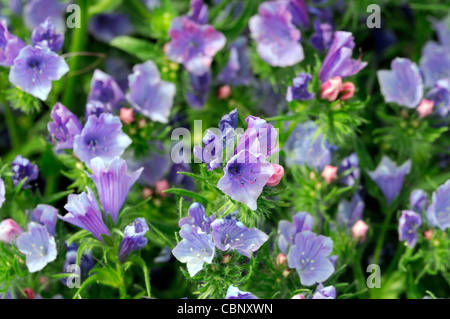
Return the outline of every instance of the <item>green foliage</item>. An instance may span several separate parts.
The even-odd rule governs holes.
[[[41,111],[41,104],[40,100],[16,87],[14,87],[9,89],[5,91],[6,97],[9,102],[12,108],[23,112],[26,114],[28,114]]]

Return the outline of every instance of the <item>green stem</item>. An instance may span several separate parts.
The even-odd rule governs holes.
[[[73,31],[72,44],[70,48],[70,52],[75,52],[84,51],[85,44],[87,36],[88,10],[88,0],[80,0],[79,3],[81,10],[80,16],[81,20],[81,27],[77,28]],[[72,105],[75,92],[75,87],[79,81],[78,76],[69,76],[65,89],[65,92],[63,98],[63,104],[70,109]],[[78,71],[81,60],[81,56],[75,56],[69,63],[69,67],[71,72]]]
[[[12,148],[13,150],[17,151],[20,146],[20,140],[15,120],[13,116],[9,106],[5,102],[4,113],[4,114],[8,131]]]
[[[387,212],[380,234],[377,241],[374,256],[374,264],[378,264],[381,252],[385,239],[389,226],[391,220],[394,212],[396,210],[392,207],[390,207]]]
[[[149,11],[146,7],[141,1],[137,0],[129,0],[130,5],[141,15],[141,17],[145,19],[145,20],[149,20],[151,19],[151,15]]]

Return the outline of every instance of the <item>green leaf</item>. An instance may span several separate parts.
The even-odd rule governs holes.
[[[150,59],[153,60],[161,60],[161,53],[155,45],[148,41],[134,38],[129,36],[120,36],[113,39],[110,43],[111,46],[118,48],[135,57],[142,61],[146,61]]]
[[[189,197],[197,201],[200,201],[207,205],[208,201],[204,196],[203,198],[203,196],[193,192],[182,189],[176,188],[172,188],[165,191],[163,192],[166,193],[175,194],[177,195]]]
[[[96,3],[89,6],[89,16],[95,15],[104,12],[111,11],[115,9],[122,4],[122,0],[101,0]]]

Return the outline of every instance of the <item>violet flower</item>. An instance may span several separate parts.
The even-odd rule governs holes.
[[[325,287],[321,284],[319,284],[316,289],[315,293],[313,294],[312,299],[336,299],[336,290],[334,286],[329,286]]]
[[[52,21],[56,28],[57,33],[63,34],[66,28],[66,21],[64,16],[66,12],[67,4],[61,2],[57,0],[31,0],[24,6],[23,13],[23,20],[27,28],[31,31],[36,28],[42,23],[44,23],[46,19],[50,17]]]
[[[98,206],[97,201],[93,193],[89,187],[86,187],[87,193],[84,192],[78,195],[72,194],[68,195],[68,201],[64,208],[69,212],[64,216],[57,216],[62,220],[92,233],[94,237],[103,242],[105,242],[101,235],[110,236],[109,231],[102,218],[102,214]]]
[[[343,159],[340,164],[339,169],[340,173],[343,174],[343,175],[340,180],[341,183],[347,186],[354,186],[357,182],[359,179],[360,175],[359,160],[356,154],[352,153],[351,155]]]
[[[418,238],[417,233],[418,228],[422,225],[422,219],[420,215],[413,211],[403,210],[399,220],[398,230],[399,234],[399,241],[406,241],[406,245],[413,249],[416,244]]]
[[[450,227],[450,180],[447,180],[443,185],[439,186],[437,190],[433,194],[431,203],[426,212],[428,223],[433,226],[438,227],[442,230],[446,231],[445,230]]]
[[[51,114],[53,121],[48,123],[47,126],[52,141],[55,145],[57,150],[64,149],[73,149],[74,135],[80,134],[83,128],[82,125],[76,116],[71,112],[62,104],[58,102],[52,109]]]
[[[92,115],[89,117],[81,133],[74,137],[74,145],[73,149],[76,156],[88,166],[92,158],[100,157],[106,162],[111,161],[114,157],[122,155],[125,149],[131,144],[131,140],[122,130],[122,124],[119,117],[114,116],[111,114],[102,113],[99,117]]]
[[[242,150],[230,159],[224,169],[224,175],[218,182],[217,187],[234,200],[240,202],[245,203],[250,209],[255,210],[257,209],[257,200],[267,182],[273,174],[274,170],[271,164],[265,160],[265,156],[261,154],[254,154],[247,150]]]
[[[175,94],[176,88],[173,83],[161,80],[159,70],[152,60],[148,60],[147,62],[133,66],[133,73],[128,77],[130,92],[126,94],[126,98],[131,104],[135,110],[154,121],[163,123],[167,123],[170,112],[173,105],[173,101]]]
[[[409,174],[411,167],[411,160],[408,160],[401,165],[402,166],[397,166],[389,157],[383,156],[375,171],[369,172],[368,173],[371,178],[378,186],[380,188],[388,203],[390,205],[395,198],[401,190],[403,182],[405,175]]]
[[[324,23],[320,22],[317,18],[314,22],[314,26],[315,32],[310,38],[310,42],[313,47],[320,52],[322,52],[330,48],[332,44],[333,38],[333,29],[332,25],[328,23]]]
[[[450,55],[448,54],[449,50],[449,46],[442,46],[432,41],[428,41],[422,49],[422,56],[419,62],[422,73],[424,78],[424,82],[427,87],[431,87],[439,80],[445,78],[450,78]]]
[[[105,163],[101,157],[95,157],[89,162],[93,173],[89,176],[94,182],[98,192],[99,198],[105,213],[105,218],[107,218],[107,214],[109,214],[116,225],[118,219],[119,213],[127,197],[129,191],[133,185],[139,178],[143,170],[143,167],[128,175],[127,170],[127,164],[122,158],[116,157],[108,164]]]
[[[391,70],[381,70],[377,71],[378,80],[380,85],[382,96],[383,94],[385,102],[394,102],[402,106],[413,108],[417,107],[421,101],[423,96],[423,84],[420,70],[416,64],[405,58],[396,58],[391,63]]]
[[[11,34],[8,30],[7,24],[6,20],[1,19],[0,24],[0,66],[4,66],[7,67],[13,65],[15,59],[19,54],[20,50],[27,45],[19,38]]]
[[[299,275],[301,284],[305,286],[310,286],[316,283],[321,283],[326,280],[334,273],[335,269],[332,263],[328,258],[333,248],[333,242],[330,238],[321,235],[317,236],[315,233],[308,231],[303,231],[295,235],[294,243],[289,250],[287,257],[289,268],[295,268]]]
[[[110,106],[110,104],[105,104],[97,100],[88,100],[85,109],[85,118],[87,119],[92,115],[96,115],[94,116],[100,117],[100,115],[104,113],[107,114],[112,114],[112,110]]]
[[[293,79],[293,86],[289,86],[287,90],[286,99],[289,103],[293,100],[310,100],[314,98],[315,97],[315,93],[308,92],[308,82],[311,80],[312,76],[308,74],[301,72],[297,77]]]
[[[301,27],[306,29],[309,28],[310,21],[309,20],[308,12],[308,8],[305,0],[288,0],[289,2],[287,5],[287,9],[288,9],[292,16],[292,23],[297,26],[301,26]]]
[[[28,226],[28,232],[23,233],[17,238],[16,243],[18,250],[26,256],[26,265],[30,273],[33,273],[41,270],[49,263],[55,260],[57,255],[56,243],[54,237],[49,234],[46,227],[32,222]]]
[[[442,20],[438,20],[434,18],[430,19],[437,33],[440,44],[447,47],[450,47],[450,14],[447,14]]]
[[[270,157],[270,156],[279,152],[278,141],[278,132],[272,125],[268,123],[263,119],[253,116],[248,116],[246,120],[248,124],[248,128],[244,133],[239,139],[238,144],[235,150],[235,154],[243,150],[248,150],[256,154],[259,153],[266,157]]]
[[[56,81],[58,80],[69,71],[69,67],[63,58],[59,56],[48,48],[25,46],[20,52],[10,70],[9,77],[9,81],[23,91],[28,93],[44,101],[47,99],[52,87],[52,81]]]
[[[64,34],[60,34],[56,32],[56,28],[53,23],[51,18],[49,17],[42,23],[38,27],[33,30],[31,38],[33,46],[48,47],[52,52],[58,52],[62,48],[64,41]]]
[[[131,224],[126,226],[124,232],[124,237],[119,247],[118,252],[118,257],[121,262],[124,262],[132,251],[140,250],[146,246],[148,241],[147,238],[144,237],[149,228],[144,218],[138,218]]]
[[[232,285],[230,285],[227,291],[227,293],[225,297],[225,299],[259,299],[252,294],[252,293],[239,290],[238,288]]]
[[[133,27],[130,21],[126,15],[117,13],[102,13],[93,16],[89,21],[88,29],[90,34],[99,41],[106,43],[108,43],[114,38],[118,36],[128,35],[133,32]]]
[[[336,76],[343,78],[356,74],[367,65],[367,62],[361,62],[360,59],[356,60],[351,58],[353,50],[355,46],[354,39],[352,33],[343,31],[336,31],[330,48],[324,60],[319,74],[319,78],[322,83],[324,83],[328,80]]]
[[[208,170],[213,170],[221,166],[222,162],[223,148],[223,144],[222,137],[214,133],[210,130],[207,130],[202,140],[204,148],[198,146],[194,146],[193,151],[194,156],[199,159],[204,163],[208,164]]]
[[[188,15],[188,18],[193,21],[199,24],[206,24],[208,20],[208,5],[204,4],[203,0],[191,0],[190,5],[190,11]]]
[[[231,86],[243,86],[251,84],[252,78],[249,53],[247,47],[247,41],[245,37],[241,36],[229,45],[229,50],[230,54],[228,62],[217,77],[217,81]]]
[[[350,231],[352,227],[357,221],[362,219],[362,214],[365,208],[365,204],[361,197],[356,193],[350,202],[344,199],[342,199],[339,203],[337,211],[337,218],[339,226],[344,228]]]
[[[187,263],[187,268],[191,277],[195,276],[200,271],[201,271],[205,262],[211,265],[215,252],[215,247],[211,235],[204,232],[199,228],[185,223],[182,227],[179,233],[183,239],[172,251],[173,254],[180,262]]]
[[[420,189],[416,189],[411,192],[409,202],[411,208],[418,213],[421,214],[425,211],[428,205],[428,197],[426,193],[422,190]]]
[[[249,258],[251,257],[252,253],[258,250],[268,239],[268,235],[256,228],[248,228],[241,222],[234,219],[216,219],[211,224],[212,230],[211,234],[214,240],[214,243],[217,248],[223,251],[236,251],[240,254]]]
[[[279,249],[283,254],[287,253],[288,249],[294,242],[295,235],[303,231],[312,231],[314,223],[314,218],[309,214],[305,212],[299,212],[292,217],[292,223],[285,220],[280,220],[278,224],[278,229],[277,233],[278,235],[278,239],[277,244]]]
[[[28,159],[19,155],[12,161],[12,172],[15,174],[11,178],[15,187],[25,178],[27,178],[25,182],[23,183],[22,188],[27,188],[29,182],[33,181],[37,179],[39,174],[38,166],[31,163]]]
[[[425,97],[433,102],[433,106],[439,116],[445,117],[449,114],[450,110],[450,78],[444,78],[446,79],[441,79],[437,81],[427,94]]]
[[[208,234],[211,232],[211,224],[215,219],[214,213],[211,217],[207,217],[205,210],[202,204],[195,202],[189,207],[188,212],[189,217],[185,217],[179,220],[179,225],[181,229],[183,225],[187,224],[193,227],[198,227],[202,231]]]
[[[55,230],[58,212],[58,209],[50,205],[44,204],[38,204],[34,210],[30,212],[29,217],[31,221],[41,225],[45,226],[50,235],[55,236]]]
[[[79,266],[80,267],[81,275],[82,280],[86,279],[89,275],[89,271],[94,267],[95,263],[91,251],[85,250],[82,255]],[[70,265],[76,264],[77,260],[77,253],[79,245],[72,243],[68,246],[65,242],[66,251],[65,258],[63,265],[63,273],[67,273],[69,269],[68,268],[69,264]],[[61,281],[64,285],[67,285],[67,278],[62,278]],[[70,270],[69,273],[73,273]]]
[[[90,87],[90,92],[88,96],[88,101],[98,101],[106,105],[105,108],[109,110],[119,110],[121,103],[125,101],[123,92],[112,76],[98,69],[96,69],[91,80]]]
[[[260,58],[272,66],[284,67],[291,66],[296,64],[304,59],[304,53],[300,41],[301,36],[300,31],[296,28],[292,22],[292,15],[284,2],[272,1],[264,2],[259,6],[258,14],[250,18],[249,23],[249,27],[252,37],[257,44],[257,52]]]
[[[220,32],[216,31],[211,25],[206,24],[200,25],[186,17],[178,17],[173,19],[169,31],[169,35],[172,41],[165,45],[164,50],[167,57],[171,60],[177,63],[182,63],[188,71],[188,72],[198,76],[202,75],[207,72],[210,68],[214,55],[224,47],[226,40],[225,36]]]
[[[0,176],[0,208],[1,208],[6,199],[5,196],[5,185],[3,180]]]
[[[208,95],[212,78],[211,77],[211,73],[209,70],[203,74],[199,76],[191,73],[189,74],[190,90],[187,91],[186,96],[188,104],[193,108],[203,108],[208,99]]]

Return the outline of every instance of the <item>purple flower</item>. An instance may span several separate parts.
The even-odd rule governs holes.
[[[410,207],[415,211],[420,214],[425,211],[425,210],[428,205],[428,199],[427,195],[423,190],[419,189],[416,189],[411,192],[410,197]]]
[[[395,58],[391,63],[391,70],[379,70],[377,74],[381,90],[382,93],[386,102],[394,102],[402,106],[413,108],[417,107],[421,101],[423,96],[423,84],[420,70],[416,64],[405,58]]]
[[[132,251],[140,250],[146,246],[148,240],[144,237],[149,228],[144,218],[138,218],[131,224],[126,226],[124,232],[124,237],[119,247],[118,253],[119,261],[124,262]]]
[[[261,4],[258,10],[258,14],[250,18],[249,22],[249,26],[252,38],[257,42],[257,52],[261,59],[265,61],[272,66],[284,67],[291,66],[296,64],[304,59],[304,53],[300,41],[301,35],[299,30],[292,24],[292,15],[289,11],[285,2],[268,1]]]
[[[258,117],[252,116],[248,116],[246,120],[248,123],[248,128],[240,138],[236,147],[235,154],[243,150],[248,150],[256,154],[260,152],[263,156],[268,157],[279,152],[278,141],[278,133],[276,129],[270,124],[268,124],[265,120]]]
[[[333,28],[331,24],[327,23],[322,23],[317,18],[314,22],[314,26],[315,32],[310,38],[310,42],[313,47],[320,52],[322,52],[330,48],[332,44],[333,38]]]
[[[340,179],[341,183],[347,186],[354,186],[355,184],[359,179],[360,175],[359,160],[356,154],[352,153],[351,155],[343,159],[340,164],[339,169],[340,173],[345,175]]]
[[[183,225],[187,224],[193,227],[198,227],[202,231],[208,234],[210,233],[211,224],[215,219],[215,215],[210,216],[212,217],[207,217],[205,211],[204,206],[199,203],[193,203],[190,207],[188,211],[189,217],[185,217],[179,220],[179,225],[181,229]]]
[[[226,40],[225,36],[220,32],[216,31],[211,25],[206,24],[200,25],[186,17],[178,17],[173,19],[169,31],[169,36],[173,40],[165,45],[164,50],[167,57],[171,60],[177,63],[183,63],[188,72],[199,76],[207,72],[210,68],[214,55],[224,47]]]
[[[445,78],[450,78],[450,55],[448,54],[449,48],[448,46],[446,47],[440,45],[432,41],[428,41],[425,45],[422,50],[422,56],[420,60],[420,68],[424,77],[425,86],[429,87],[433,86],[438,80]]]
[[[49,234],[46,227],[32,222],[28,226],[28,232],[23,233],[17,238],[16,243],[18,250],[26,256],[26,265],[30,273],[33,273],[41,270],[49,263],[55,260],[57,255],[56,243],[54,237]]]
[[[236,129],[238,121],[238,116],[237,109],[234,109],[234,110],[227,114],[222,117],[219,123],[219,129],[223,135],[226,134],[227,129],[232,129],[232,130]]]
[[[356,74],[367,65],[367,62],[361,62],[360,59],[356,60],[351,58],[353,50],[355,46],[354,39],[352,33],[343,31],[336,31],[330,48],[324,60],[319,75],[319,79],[324,84],[327,80],[336,76],[343,78]]]
[[[5,201],[5,187],[3,179],[0,176],[0,209]]]
[[[334,273],[335,269],[332,263],[328,258],[333,248],[333,242],[330,238],[321,235],[317,236],[315,233],[308,231],[303,231],[295,235],[294,243],[289,250],[287,257],[289,268],[295,268],[299,275],[301,284],[305,286],[310,286],[316,283],[321,283],[326,280]]]
[[[48,123],[47,126],[49,133],[50,133],[52,142],[55,144],[57,150],[64,149],[73,149],[74,136],[81,133],[82,129],[82,125],[76,116],[71,112],[62,104],[58,102],[52,109],[51,114],[53,121]]]
[[[133,31],[133,27],[127,16],[122,14],[112,13],[102,13],[94,16],[90,19],[88,29],[90,34],[99,41],[103,42],[108,43],[114,38],[118,36],[127,35],[131,34]]]
[[[195,157],[199,159],[204,163],[208,164],[208,170],[213,170],[221,166],[222,162],[222,156],[223,146],[222,137],[214,133],[210,130],[207,130],[202,140],[204,145],[204,149],[198,146],[194,146],[193,152]]]
[[[190,13],[188,14],[188,18],[195,22],[199,24],[206,24],[208,20],[208,6],[203,3],[203,0],[191,0],[190,5]]]
[[[290,245],[292,245],[294,242],[295,235],[303,231],[312,231],[313,227],[314,221],[313,217],[309,214],[305,212],[300,212],[292,217],[293,222],[291,223],[285,220],[280,220],[278,224],[278,239],[277,244],[280,251],[284,254],[286,254]]]
[[[90,92],[88,96],[88,101],[98,101],[106,105],[105,109],[106,108],[110,110],[115,109],[119,109],[121,103],[125,101],[123,92],[112,76],[109,75],[98,69],[96,69],[93,75],[90,86]]]
[[[231,86],[250,85],[252,78],[250,64],[250,59],[247,47],[247,41],[245,37],[242,36],[237,38],[234,42],[229,45],[229,49],[230,53],[229,60],[224,68],[217,77],[217,81],[221,83],[227,84]]]
[[[20,155],[18,155],[12,163],[12,172],[15,174],[12,176],[12,180],[15,187],[25,178],[27,178],[22,187],[22,188],[26,188],[29,182],[33,181],[37,179],[39,174],[38,167],[37,165],[31,164],[29,160],[25,158]]]
[[[31,31],[36,28],[42,23],[44,23],[46,19],[50,17],[52,21],[55,26],[58,33],[64,33],[66,26],[66,21],[64,17],[66,10],[67,4],[62,3],[57,0],[30,0],[25,6],[23,12],[23,19],[27,28]]]
[[[190,165],[182,162],[181,163],[172,165],[169,171],[168,179],[169,185],[180,186],[186,190],[195,191],[195,185],[193,180],[194,179],[190,177],[179,173],[180,172],[185,172],[192,173],[190,166]]]
[[[308,92],[308,88],[307,86],[312,77],[311,75],[301,72],[297,77],[293,79],[293,86],[289,86],[287,90],[286,99],[289,103],[293,100],[310,100],[314,98],[316,94]]]
[[[89,117],[81,133],[74,137],[74,145],[73,149],[76,156],[88,166],[89,166],[90,160],[96,157],[100,157],[106,162],[111,161],[114,157],[122,155],[125,149],[131,144],[131,140],[122,130],[122,124],[119,117],[104,113],[99,116],[101,117],[93,116]]]
[[[411,160],[408,160],[401,165],[402,166],[397,166],[389,157],[383,156],[382,160],[378,165],[375,171],[367,172],[372,179],[380,188],[388,203],[390,205],[402,188],[403,182],[405,175],[409,174],[411,167]]]
[[[9,33],[7,26],[6,20],[1,20],[0,23],[0,66],[5,66],[5,67],[13,65],[15,59],[19,54],[20,50],[27,45],[19,38]]]
[[[81,279],[86,279],[89,275],[89,271],[95,266],[95,262],[90,251],[85,250],[82,255],[79,266],[81,271]],[[68,246],[65,242],[66,251],[65,260],[63,264],[63,272],[66,273],[69,271],[69,274],[73,272],[66,268],[70,265],[76,264],[77,258],[77,253],[79,245],[73,243]],[[62,278],[61,280],[63,284],[67,285],[67,278]]]
[[[445,46],[449,47],[450,45],[450,14],[447,14],[442,20],[438,20],[434,18],[430,19],[437,33],[439,41],[443,46]]]
[[[406,241],[407,246],[413,249],[417,242],[418,237],[417,236],[417,229],[422,225],[422,219],[420,215],[413,211],[403,210],[401,216],[399,220],[398,230],[399,234],[399,241]]]
[[[89,187],[86,187],[87,191],[87,194],[84,192],[78,195],[70,194],[68,197],[68,201],[64,208],[69,212],[64,216],[57,216],[62,220],[92,233],[94,237],[103,242],[104,241],[101,235],[110,236],[109,231],[102,218],[102,214],[98,206],[97,201],[93,193]]]
[[[110,108],[110,104],[105,104],[97,100],[88,100],[85,109],[85,119],[89,118],[89,116],[94,115],[98,117],[100,117],[100,115],[104,113],[107,114],[112,114],[112,109]]]
[[[58,52],[62,48],[64,41],[64,34],[60,34],[56,32],[56,29],[50,17],[38,26],[38,27],[33,30],[31,38],[33,46],[48,47],[52,52]]]
[[[142,158],[134,158],[132,151],[129,157],[127,153],[127,162],[129,170],[136,170],[143,166],[144,169],[138,181],[139,184],[150,187],[155,186],[155,183],[163,178],[170,166],[169,157],[164,153],[164,149],[161,149],[159,144],[157,151],[146,154],[146,156]]]
[[[321,132],[318,136],[316,133],[318,129],[317,125],[312,120],[304,123],[298,124],[289,137],[285,145],[286,158],[286,162],[289,167],[295,164],[302,165],[308,165],[309,167],[321,170],[327,165],[331,164],[331,147]]]
[[[128,175],[127,170],[127,164],[122,158],[116,157],[108,164],[105,163],[101,157],[95,157],[89,162],[93,173],[89,176],[94,182],[98,192],[99,198],[105,213],[105,219],[108,213],[110,215],[115,224],[117,223],[119,212],[123,205],[130,189],[140,176],[143,170],[143,167]]]
[[[429,100],[433,101],[434,105],[433,106],[438,114],[442,117],[446,117],[450,111],[450,78],[444,78],[446,79],[441,79],[436,82],[433,87],[428,93],[426,97]]]
[[[241,222],[234,219],[217,219],[211,223],[212,230],[211,234],[214,240],[214,243],[217,248],[223,251],[236,251],[240,254],[249,258],[251,257],[252,253],[258,250],[268,239],[268,235],[256,228],[248,228]]]
[[[133,66],[133,73],[128,78],[130,91],[126,96],[127,100],[131,103],[135,110],[154,121],[163,123],[167,123],[173,103],[176,88],[173,83],[161,80],[159,70],[152,60],[150,60],[144,63]]]
[[[426,212],[428,221],[430,225],[437,227],[443,230],[445,230],[450,227],[450,179],[446,183],[438,187],[438,189],[433,193],[432,197],[432,201]]]
[[[309,20],[308,12],[308,8],[305,2],[305,0],[289,0],[287,7],[292,16],[292,23],[297,26],[301,26],[303,28],[309,28],[310,21]]]
[[[69,67],[63,58],[59,56],[48,48],[46,48],[27,46],[22,49],[17,57],[14,61],[14,65],[11,67],[9,75],[9,81],[23,91],[28,93],[44,101],[47,99],[52,87],[52,81],[56,81],[69,71]]]
[[[209,70],[203,74],[199,76],[191,73],[189,75],[189,80],[191,89],[186,93],[187,101],[190,106],[194,108],[203,108],[207,100],[210,86],[211,82],[211,73]]]
[[[39,204],[29,215],[31,221],[45,226],[50,235],[55,236],[55,229],[57,218],[58,213],[58,209],[50,205],[44,204]]]
[[[325,287],[324,288],[322,284],[319,284],[316,289],[315,293],[313,294],[312,299],[336,299],[336,290],[334,286],[329,286]]]
[[[211,235],[201,231],[201,229],[187,224],[182,226],[182,227],[179,233],[183,239],[172,251],[173,254],[180,262],[187,263],[188,271],[191,277],[195,276],[200,271],[201,271],[205,262],[211,264],[212,261],[215,254],[215,247]]]
[[[249,292],[242,291],[232,285],[230,285],[227,291],[227,293],[225,299],[259,299]]]
[[[349,230],[351,230],[352,227],[357,221],[362,219],[362,214],[365,207],[365,203],[358,194],[355,194],[350,202],[344,199],[341,200],[338,206],[337,215],[339,226]]]
[[[236,201],[244,203],[252,210],[257,210],[257,200],[267,182],[273,174],[274,170],[271,164],[265,160],[265,156],[261,154],[254,154],[247,150],[242,150],[230,159],[224,169],[224,175],[218,182],[217,187]]]

